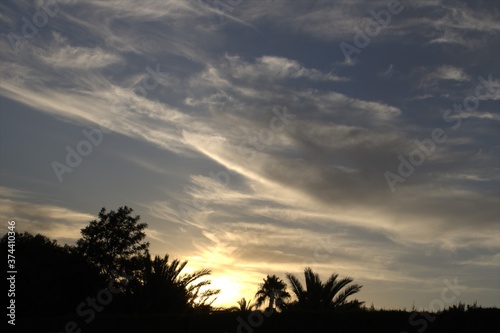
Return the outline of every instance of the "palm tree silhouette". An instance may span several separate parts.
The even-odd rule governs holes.
[[[149,259],[147,264],[144,285],[146,289],[146,294],[149,310],[157,311],[174,310],[181,310],[187,307],[198,308],[209,307],[215,299],[209,300],[212,296],[216,295],[221,291],[209,289],[201,291],[202,287],[208,286],[211,282],[210,280],[198,280],[211,274],[210,269],[202,269],[189,274],[181,274],[188,262],[175,259],[169,263],[169,257],[167,254],[162,258],[156,255],[153,261]]]
[[[269,276],[268,274],[264,280],[263,278],[264,283],[259,284],[259,289],[256,294],[257,299],[255,304],[257,308],[263,305],[268,298],[269,300],[269,304],[266,310],[275,310],[275,304],[278,308],[282,309],[285,304],[285,300],[290,298],[290,294],[286,290],[286,286],[285,282],[275,275]]]
[[[297,307],[310,310],[336,310],[347,305],[354,305],[358,306],[362,304],[360,301],[347,302],[347,298],[359,292],[362,286],[357,284],[351,284],[354,279],[347,277],[342,279],[338,279],[338,274],[332,274],[326,283],[322,282],[318,274],[313,272],[311,268],[307,267],[304,271],[306,286],[306,290],[297,277],[290,273],[285,274],[290,283],[293,292],[298,300]]]
[[[231,311],[242,312],[250,312],[255,308],[255,304],[251,304],[251,301],[247,301],[244,297],[238,301],[237,302],[238,306],[231,307],[229,310]]]

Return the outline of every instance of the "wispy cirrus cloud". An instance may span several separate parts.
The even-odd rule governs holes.
[[[85,70],[100,68],[108,66],[112,64],[120,62],[121,58],[115,54],[109,53],[99,48],[75,47],[67,44],[67,39],[62,38],[60,34],[54,34],[54,42],[45,54],[40,55],[41,60],[45,63],[56,68],[61,67],[75,69],[87,69]]]
[[[347,81],[348,79],[337,76],[331,73],[321,73],[320,71],[313,69],[308,69],[302,66],[296,61],[282,57],[270,56],[264,56],[257,59],[254,64],[250,64],[244,61],[238,56],[227,56],[229,68],[228,69],[233,77],[237,79],[249,80],[264,79],[278,80],[283,79],[294,79],[303,78],[315,81]]]
[[[10,51],[7,38],[2,39],[0,94],[14,111],[5,115],[8,126],[2,127],[3,180],[2,215],[4,219],[19,218],[27,230],[71,242],[100,206],[132,205],[149,225],[153,252],[189,259],[194,268],[210,267],[220,283],[233,284],[248,298],[265,275],[300,271],[308,264],[325,277],[335,271],[353,276],[365,285],[367,302],[388,306],[409,306],[387,296],[405,289],[405,297],[423,302],[423,293],[434,280],[461,271],[473,289],[477,265],[489,279],[479,297],[491,303],[496,276],[490,265],[498,251],[498,164],[498,144],[494,143],[499,74],[494,65],[497,11],[489,2],[479,1],[473,6],[465,2],[451,6],[440,1],[404,2],[404,11],[394,16],[351,66],[339,66],[342,56],[337,43],[353,40],[357,28],[373,20],[371,11],[385,10],[387,1],[258,1],[244,1],[221,20],[215,7],[195,1],[136,2],[132,1],[63,2],[59,16],[34,39],[20,45],[18,55]],[[63,184],[55,184],[49,161],[64,158],[65,146],[76,146],[82,129],[103,124],[110,126],[103,143]],[[449,137],[393,195],[384,180],[383,171],[398,169],[398,155],[406,157],[437,128],[442,128]],[[453,131],[441,114],[470,94],[477,76],[492,74],[491,89],[481,97],[481,111],[452,116],[447,120],[463,119],[461,130]],[[35,9],[25,3],[8,7],[9,18],[1,16],[3,28],[16,29],[20,18]],[[47,192],[60,200],[57,204],[38,194]],[[471,59],[470,50],[476,47],[483,49]],[[9,130],[15,123],[19,133]],[[39,127],[30,127],[31,118]]]

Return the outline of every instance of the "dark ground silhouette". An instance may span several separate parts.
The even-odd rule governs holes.
[[[92,221],[82,231],[82,237],[74,247],[62,246],[42,235],[33,235],[29,233],[16,234],[17,279],[16,284],[16,329],[23,332],[219,332],[393,332],[397,333],[468,332],[496,332],[500,317],[500,309],[458,305],[436,313],[413,313],[406,311],[388,311],[367,309],[361,301],[347,299],[360,291],[362,286],[354,284],[351,278],[340,278],[334,273],[325,283],[309,268],[304,269],[305,287],[294,275],[286,274],[293,297],[287,290],[287,284],[280,277],[268,275],[260,286],[256,286],[256,299],[254,304],[263,310],[257,310],[248,302],[242,300],[237,308],[217,309],[211,306],[219,291],[210,289],[202,292],[202,287],[209,286],[210,281],[199,278],[210,276],[210,270],[203,269],[190,274],[182,273],[188,261],[170,260],[168,256],[151,258],[148,243],[144,241],[147,224],[139,223],[140,217],[131,215],[133,209],[121,207],[116,211],[100,211],[98,220]],[[2,247],[7,253],[7,234],[0,241]]]

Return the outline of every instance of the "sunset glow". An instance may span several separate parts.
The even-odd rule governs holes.
[[[450,280],[468,288],[444,305],[476,302],[484,306],[499,306],[500,206],[499,126],[500,122],[500,2],[491,0],[373,1],[271,0],[57,1],[49,14],[44,1],[1,0],[0,79],[1,114],[0,129],[0,220],[16,220],[18,232],[40,233],[63,244],[75,245],[87,223],[96,219],[102,206],[109,210],[128,205],[149,226],[145,230],[151,255],[189,261],[185,272],[210,269],[211,288],[222,289],[213,306],[232,307],[243,297],[251,301],[266,275],[275,275],[286,282],[286,272],[302,277],[307,266],[325,280],[335,272],[364,286],[355,298],[378,308],[428,308]]]

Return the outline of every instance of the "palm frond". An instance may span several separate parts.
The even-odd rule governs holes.
[[[303,299],[304,295],[304,289],[301,283],[298,279],[297,277],[290,273],[286,273],[286,276],[289,281],[293,292],[299,301]]]
[[[357,293],[361,290],[362,286],[357,284],[352,284],[354,285],[347,286],[342,293],[339,294],[336,298],[333,303],[333,306],[336,307],[344,303],[348,297],[353,295]]]

